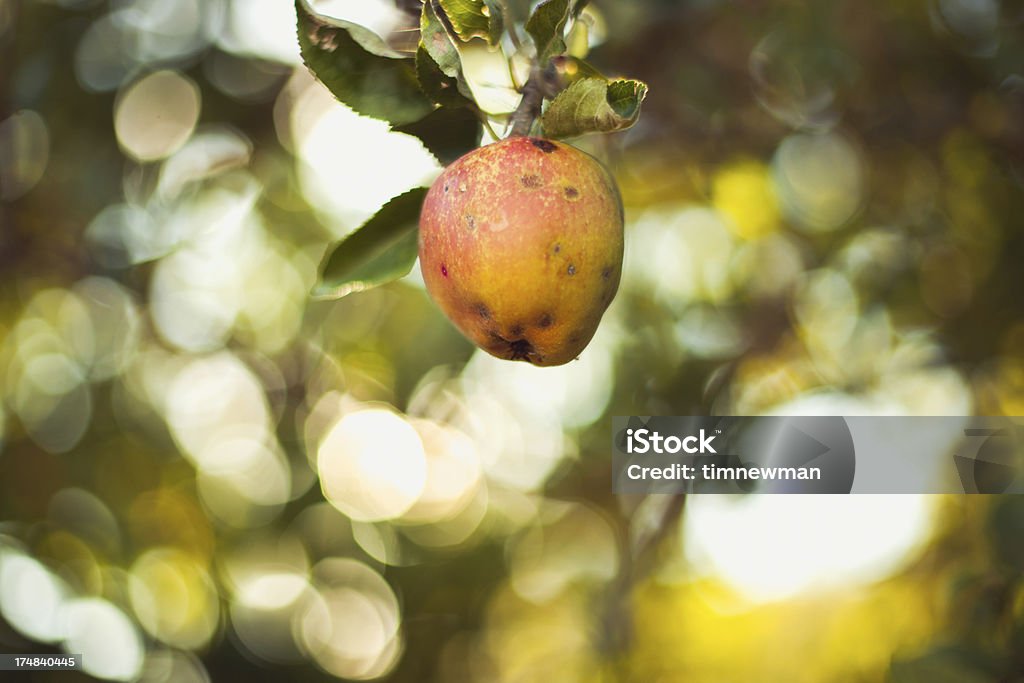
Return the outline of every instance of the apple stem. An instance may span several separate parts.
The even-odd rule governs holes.
[[[512,126],[510,133],[510,137],[529,135],[535,120],[540,116],[543,99],[543,92],[538,77],[539,73],[535,71],[525,83],[522,90],[523,94],[519,104],[511,116]]]

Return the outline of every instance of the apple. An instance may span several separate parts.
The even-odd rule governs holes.
[[[428,293],[452,323],[473,343],[496,357],[544,366],[560,365],[576,358],[591,340],[605,311],[617,292],[621,274],[624,241],[622,204],[616,182],[597,159],[567,144],[542,138],[516,136],[476,149],[450,164],[432,185],[425,198],[419,221],[419,260]]]

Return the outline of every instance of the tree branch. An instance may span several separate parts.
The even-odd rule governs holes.
[[[685,511],[686,494],[676,494],[667,502],[657,525],[648,535],[638,540],[635,549],[630,547],[627,539],[622,555],[623,560],[617,577],[610,587],[605,602],[602,623],[602,647],[606,652],[619,653],[628,648],[632,639],[632,615],[630,605],[632,591],[638,583],[649,576],[657,567],[659,550],[668,537],[677,529]]]
[[[511,116],[512,127],[510,137],[529,135],[534,122],[540,115],[544,96],[541,73],[535,69],[523,87],[523,96],[518,106]]]
[[[534,122],[540,116],[544,99],[555,97],[562,88],[553,62],[549,61],[543,68],[534,67],[529,78],[522,88],[522,99],[510,118],[512,125],[510,137],[529,135]]]

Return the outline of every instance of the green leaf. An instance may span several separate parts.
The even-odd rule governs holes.
[[[390,47],[381,36],[366,28],[354,23],[338,20],[335,22],[342,28],[346,29],[351,36],[363,49],[376,55],[392,58],[407,58],[408,56]]]
[[[436,13],[434,7],[436,1],[427,0],[423,5],[420,28],[420,48],[424,49],[444,76],[454,81],[458,91],[468,101],[472,101],[472,94],[464,78],[461,55],[455,44],[452,29]],[[428,81],[423,90],[431,94],[426,88],[433,86],[433,80],[425,72],[430,67],[418,56],[417,71],[421,80],[427,77]],[[440,102],[444,104],[453,104],[450,102]]]
[[[504,29],[504,13],[500,0],[483,0],[488,10],[489,26],[489,33],[487,38],[490,45],[498,45],[501,39]]]
[[[536,47],[539,63],[544,66],[550,58],[565,52],[564,31],[569,14],[569,0],[544,0],[534,11],[526,23],[526,30],[531,36]]]
[[[360,0],[360,4],[345,4],[345,16],[326,15],[318,13],[312,6],[309,0],[303,0],[304,9],[324,23],[344,28],[363,49],[376,55],[393,58],[409,58],[409,51],[402,53],[409,41],[404,37],[417,28],[414,16],[400,10],[389,0]],[[410,48],[415,50],[415,39]]]
[[[484,0],[436,0],[459,39],[466,42],[475,37],[480,37],[485,39],[492,45],[496,44],[501,32],[500,28],[495,31],[494,24],[501,25],[501,18],[500,9],[494,1],[488,2]]]
[[[309,69],[338,99],[358,113],[399,125],[419,120],[432,111],[433,105],[424,95],[417,82],[414,58],[394,59],[367,52],[352,36],[346,28],[330,23],[311,13],[303,0],[295,0],[298,19],[298,38],[303,59]]]
[[[420,121],[393,128],[393,130],[412,135],[420,139],[428,150],[444,165],[449,164],[478,146],[482,130],[482,126],[476,115],[466,107],[441,107]]]
[[[438,65],[421,44],[416,53],[416,68],[419,84],[424,94],[434,102],[443,106],[466,106],[470,101],[460,91],[457,78],[450,77],[443,73]]]
[[[434,9],[434,3],[430,0],[426,0],[423,4],[420,27],[421,38],[420,44],[434,60],[444,74],[452,78],[458,78],[461,72],[461,58],[457,49],[447,28]]]
[[[552,101],[543,114],[542,121],[545,135],[553,138],[572,137],[595,132],[606,133],[625,129],[633,125],[639,116],[641,105],[647,93],[647,85],[637,80],[618,80],[610,82],[600,78],[584,78],[572,84]]]
[[[510,65],[502,50],[493,50],[481,41],[474,41],[462,46],[460,52],[462,56],[463,76],[472,95],[475,105],[482,111],[499,116],[506,116],[515,110],[522,97],[513,80]]]
[[[420,187],[393,198],[362,226],[338,243],[324,261],[319,279],[313,293],[317,298],[339,298],[351,293],[365,290],[398,279],[409,273],[416,259],[418,250],[418,217],[427,189]]]

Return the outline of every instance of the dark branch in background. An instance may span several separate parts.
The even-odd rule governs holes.
[[[657,563],[657,552],[662,543],[675,528],[682,516],[687,498],[686,494],[671,495],[662,514],[659,524],[644,538],[639,541],[633,554],[632,578],[634,582],[645,578],[655,567]]]
[[[621,552],[622,562],[619,574],[609,588],[601,625],[602,647],[603,651],[614,656],[629,648],[633,637],[631,599],[634,587],[648,576],[657,567],[660,548],[669,536],[677,529],[684,513],[687,495],[680,494],[671,496],[655,528],[636,543],[635,550],[630,547],[628,532]]]

